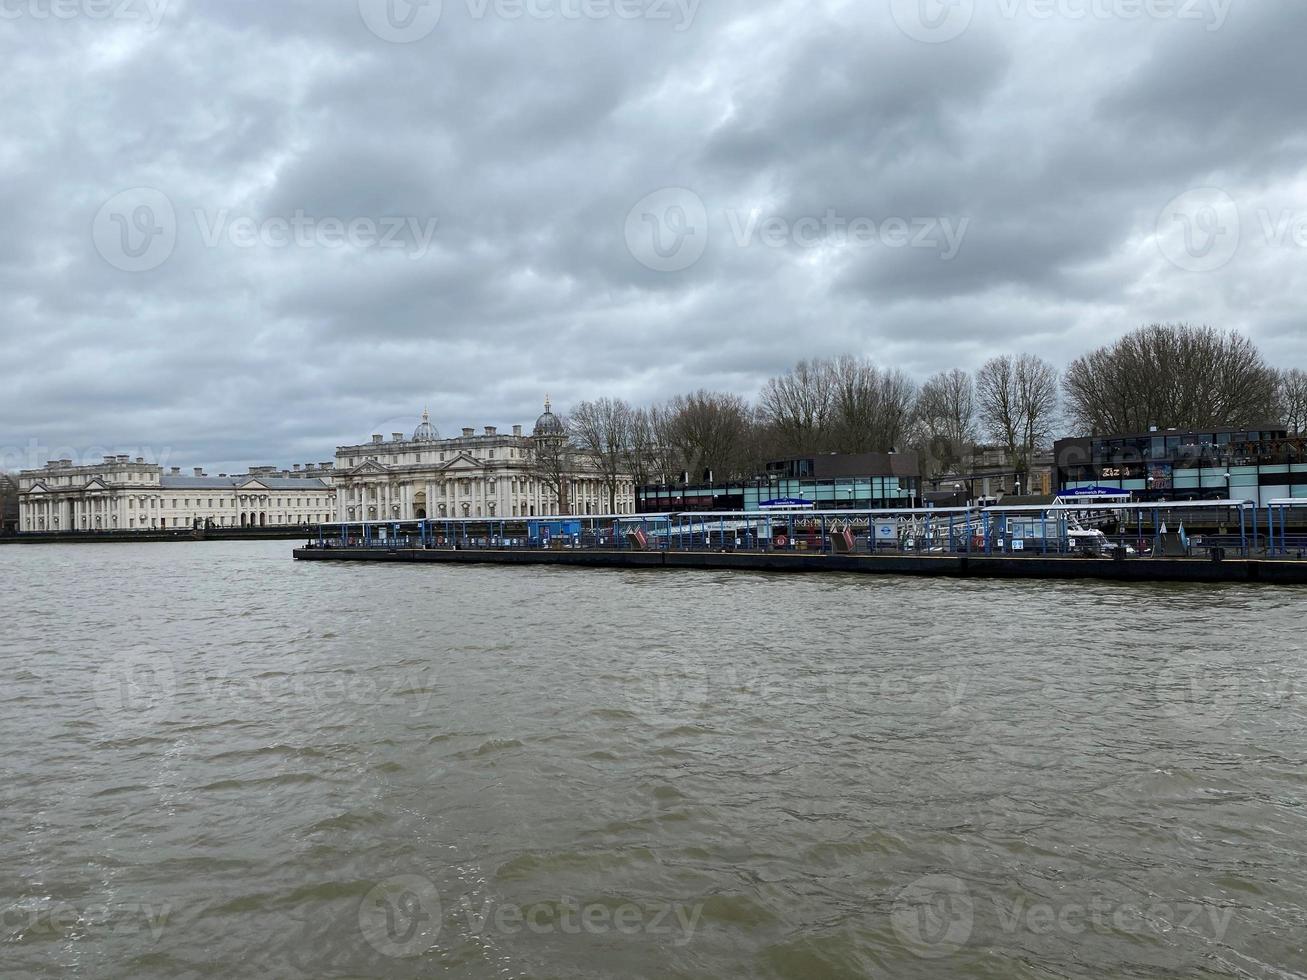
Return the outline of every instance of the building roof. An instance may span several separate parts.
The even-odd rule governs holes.
[[[565,427],[561,421],[552,411],[550,399],[547,394],[544,405],[544,413],[537,418],[533,432],[536,437],[546,436],[551,437],[562,436],[566,434]]]
[[[430,421],[429,411],[424,410],[420,423],[414,432],[412,437],[412,441],[417,442],[433,442],[440,441],[441,437],[438,431]]]
[[[319,479],[313,478],[277,478],[254,476],[220,477],[190,477],[166,475],[160,478],[160,488],[178,490],[189,489],[204,490],[233,489],[255,482],[271,490],[328,490],[330,485]]]

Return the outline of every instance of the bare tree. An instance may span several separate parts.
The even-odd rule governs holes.
[[[610,514],[616,513],[618,489],[622,479],[626,475],[632,440],[634,411],[628,403],[619,399],[602,398],[592,402],[582,402],[570,412],[569,427],[574,443],[590,456],[608,493]]]
[[[0,471],[0,534],[4,533],[10,526],[17,528],[19,513],[19,487],[15,477],[4,471]]]
[[[716,481],[722,482],[754,475],[747,472],[749,466],[747,447],[751,437],[752,415],[744,399],[729,393],[701,391],[687,396],[677,396],[662,409],[661,439],[673,452],[673,457],[687,472],[711,471]]]
[[[916,405],[917,387],[903,372],[896,370],[883,371],[868,360],[845,355],[825,366],[831,374],[832,410],[826,447],[834,451],[849,453],[882,452],[892,450],[904,440]]]
[[[1291,433],[1297,435],[1307,430],[1307,372],[1300,369],[1292,369],[1279,372],[1277,391],[1279,416]]]
[[[759,424],[770,433],[773,454],[833,452],[857,453],[889,450],[904,441],[918,395],[916,385],[902,371],[881,369],[868,359],[845,355],[835,360],[801,361],[787,373],[766,382],[759,402]]]
[[[658,409],[634,408],[631,413],[629,441],[626,456],[626,467],[633,477],[637,486],[665,482],[669,479],[667,469],[662,459],[663,454],[660,449],[658,431]]]
[[[1274,418],[1280,379],[1249,339],[1235,332],[1223,334],[1210,327],[1195,327],[1184,324],[1153,324],[1073,361],[1066,373],[1064,389],[1071,418],[1085,433],[1142,432],[1152,427],[1190,429],[1263,425]]]
[[[928,461],[945,472],[957,466],[976,441],[976,416],[977,410],[975,384],[970,374],[959,369],[933,375],[923,386],[918,403],[918,413],[929,449]]]
[[[759,408],[775,435],[780,449],[786,453],[818,452],[825,450],[835,396],[832,365],[827,361],[801,361],[789,372],[766,383],[760,397]]]
[[[1028,472],[1030,455],[1036,446],[1048,438],[1056,421],[1058,409],[1057,372],[1053,366],[1034,355],[1024,354],[1017,357],[1002,356],[991,359],[977,373],[975,383],[980,422],[989,435],[1003,446],[1017,471],[1022,474]]]

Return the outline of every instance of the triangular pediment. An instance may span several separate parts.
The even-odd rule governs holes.
[[[465,453],[461,453],[457,456],[442,466],[442,470],[446,472],[453,472],[473,470],[479,470],[484,468],[482,463]]]
[[[102,480],[97,477],[90,480],[83,488],[84,491],[106,491],[110,489]]]
[[[257,479],[250,479],[240,484],[237,488],[239,491],[256,490],[260,490],[264,491],[269,490],[267,486]]]
[[[383,474],[389,472],[389,468],[374,460],[369,459],[363,462],[348,472],[353,475]]]
[[[26,492],[30,494],[45,494],[50,492],[49,488],[42,482],[37,482]]]

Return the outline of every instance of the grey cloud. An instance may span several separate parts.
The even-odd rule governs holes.
[[[464,0],[449,0],[433,33],[414,44],[388,44],[369,31],[356,0],[174,0],[160,24],[23,18],[0,22],[0,73],[8,96],[0,111],[0,339],[13,354],[0,369],[0,446],[166,446],[175,466],[326,460],[337,444],[364,440],[379,421],[416,417],[428,403],[441,429],[533,422],[546,390],[562,405],[608,393],[645,401],[708,385],[753,395],[763,380],[802,357],[865,352],[919,376],[953,366],[972,367],[997,350],[1029,349],[1060,361],[1151,318],[1187,318],[1247,329],[1279,363],[1307,362],[1297,303],[1302,252],[1257,241],[1256,207],[1303,207],[1293,196],[1307,130],[1299,98],[1304,70],[1296,49],[1307,15],[1289,0],[1239,6],[1218,32],[1180,23],[1071,23],[978,15],[974,28],[947,44],[922,44],[897,30],[885,4],[768,0],[703,3],[687,31],[659,22],[475,19]],[[970,222],[956,258],[910,248],[815,248],[735,241],[732,223],[754,211],[776,218],[939,217]],[[1165,203],[1194,185],[1217,181],[1246,207],[1245,240],[1227,267],[1196,275],[1169,264],[1149,236]],[[315,219],[436,219],[434,235],[422,250],[205,242],[204,229],[220,218],[261,224],[302,214]],[[157,269],[124,273],[96,250],[91,225],[105,202],[130,187],[157,187],[176,207],[177,245]],[[656,271],[628,249],[626,216],[640,199],[669,186],[693,190],[708,212],[702,258],[675,272]]]

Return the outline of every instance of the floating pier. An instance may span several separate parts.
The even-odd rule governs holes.
[[[1134,582],[1259,583],[1283,585],[1307,585],[1307,561],[1272,559],[1104,558],[972,555],[893,555],[780,552],[651,551],[582,549],[553,550],[518,548],[473,549],[358,547],[317,547],[296,549],[293,556],[300,561],[530,566],[637,569],[722,570],[786,573],[852,573],[930,577],[1080,580],[1093,579]]]
[[[1307,501],[1277,501],[1259,523],[1257,508],[1245,500],[1140,504],[1121,492],[1081,492],[1046,505],[978,508],[820,511],[795,509],[734,513],[695,513],[527,518],[444,518],[321,525],[294,557],[303,561],[517,565],[641,569],[691,569],[882,574],[965,578],[969,577],[1307,584],[1307,541],[1287,533],[1287,513]],[[1203,533],[1186,534],[1185,523]]]

